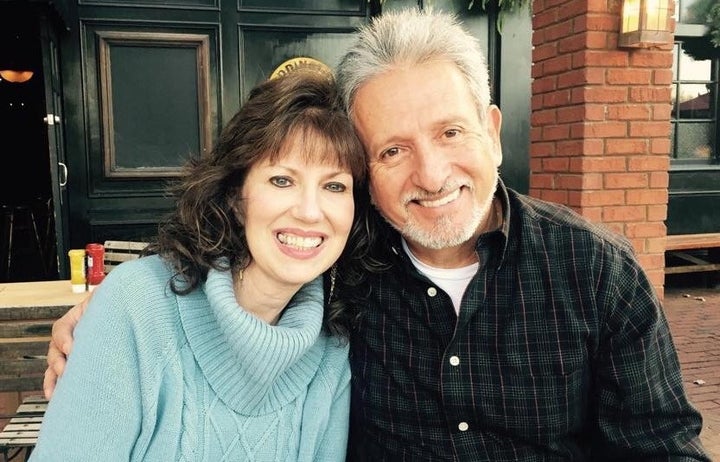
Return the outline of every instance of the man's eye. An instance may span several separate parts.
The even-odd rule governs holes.
[[[449,129],[444,132],[444,136],[447,138],[453,138],[459,135],[460,134],[460,130],[456,129]]]
[[[331,182],[333,183],[329,183],[326,185],[326,189],[332,192],[343,192],[347,190],[347,186],[341,183],[337,182]]]
[[[400,152],[399,148],[395,147],[392,147],[382,152],[380,157],[383,158],[392,157],[396,155]]]
[[[270,182],[274,185],[278,187],[284,188],[290,186],[291,186],[292,183],[290,179],[286,177],[280,176],[275,176],[270,178]]]

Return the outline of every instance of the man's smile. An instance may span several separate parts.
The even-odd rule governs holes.
[[[458,188],[446,195],[437,199],[431,200],[414,200],[418,205],[429,208],[434,208],[443,206],[452,202],[459,198],[461,190]]]

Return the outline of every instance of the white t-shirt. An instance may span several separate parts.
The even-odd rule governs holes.
[[[479,262],[464,267],[447,269],[443,268],[438,268],[427,265],[416,258],[407,245],[406,241],[402,238],[402,244],[403,248],[410,258],[413,264],[418,270],[421,273],[427,277],[450,296],[457,315],[459,315],[460,306],[463,295],[471,279],[477,273]]]

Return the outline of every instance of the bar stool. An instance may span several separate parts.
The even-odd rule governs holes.
[[[2,222],[2,253],[0,254],[2,266],[1,280],[9,282],[12,276],[13,263],[17,263],[17,238],[25,238],[32,250],[36,252],[37,265],[43,278],[47,276],[46,261],[43,239],[41,239],[37,214],[34,203],[1,204]]]

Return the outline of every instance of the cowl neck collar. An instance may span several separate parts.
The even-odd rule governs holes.
[[[226,405],[242,415],[258,415],[270,412],[293,400],[303,392],[315,374],[323,354],[325,338],[320,335],[323,315],[323,289],[321,276],[301,288],[284,311],[277,325],[271,325],[246,312],[235,300],[231,272],[211,269],[203,287],[185,296],[178,297],[181,321],[190,346],[198,364],[213,390]]]

